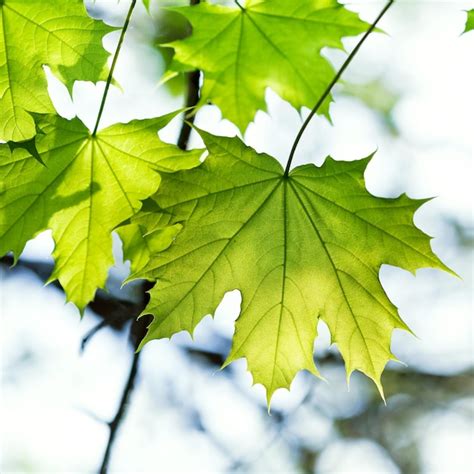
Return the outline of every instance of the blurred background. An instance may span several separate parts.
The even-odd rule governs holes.
[[[344,368],[323,324],[315,348],[316,361],[327,383],[301,372],[289,391],[279,390],[275,396],[268,416],[263,387],[252,385],[243,360],[217,371],[228,350],[239,308],[239,292],[227,293],[213,320],[208,315],[197,329],[194,340],[181,333],[170,340],[153,341],[144,348],[137,382],[109,464],[111,472],[262,473],[474,473],[474,399],[472,291],[473,265],[473,178],[474,32],[462,35],[467,9],[474,8],[474,1],[397,1],[379,25],[389,34],[375,34],[366,42],[337,88],[331,109],[333,126],[323,118],[315,118],[301,142],[295,163],[313,162],[319,165],[328,154],[338,160],[355,160],[378,150],[365,175],[370,193],[390,198],[406,191],[410,197],[436,197],[417,213],[415,223],[431,236],[433,249],[462,279],[429,269],[418,271],[416,277],[405,271],[385,265],[380,272],[385,290],[417,337],[401,332],[394,333],[392,350],[406,365],[390,364],[382,378],[387,399],[385,406],[369,379],[354,373],[348,392]],[[115,414],[134,353],[128,337],[129,321],[115,320],[95,334],[80,352],[82,338],[100,323],[100,302],[117,295],[125,306],[138,297],[137,288],[129,285],[120,291],[120,282],[128,273],[128,264],[122,262],[120,240],[115,239],[117,264],[110,274],[108,293],[100,292],[94,311],[87,310],[83,321],[58,287],[42,285],[51,269],[52,240],[48,231],[29,243],[16,268],[0,265],[1,351],[1,473],[86,473],[98,471],[108,435],[107,423]],[[172,53],[158,44],[186,33],[187,26],[175,14],[159,12],[157,0],[151,2],[151,17],[138,2],[115,73],[122,90],[111,88],[101,125],[164,114],[183,105],[183,77],[160,82]],[[294,137],[309,110],[299,113],[269,90],[267,94],[269,114],[260,112],[245,134],[246,143],[285,162]],[[72,99],[63,86],[45,68],[57,112],[67,117],[77,115],[90,127],[94,122],[105,84],[75,83]],[[121,27],[130,1],[100,0],[86,3],[91,14]],[[221,135],[238,135],[236,127],[221,118],[218,108],[206,105],[197,115],[198,126]],[[371,0],[346,3],[370,23],[385,3]],[[176,142],[181,122],[177,118],[160,135],[167,141]],[[346,58],[341,51],[324,51],[336,67]],[[118,32],[105,37],[105,47],[113,52],[118,39]],[[343,41],[348,51],[356,44],[356,38]],[[190,146],[199,146],[199,139],[193,133]]]

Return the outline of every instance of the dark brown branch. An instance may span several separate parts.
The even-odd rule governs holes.
[[[90,340],[91,336],[96,334],[102,328],[107,327],[119,331],[123,330],[125,324],[139,314],[143,306],[137,302],[127,301],[114,296],[110,293],[100,290],[98,290],[93,301],[89,303],[87,308],[93,311],[102,321],[83,336],[87,339],[84,344],[87,344]],[[28,270],[32,272],[44,283],[49,279],[54,267],[52,263],[24,259],[20,259],[13,268],[14,258],[8,255],[0,259],[0,265],[8,267],[10,272],[14,272],[20,270]],[[63,291],[61,286],[57,280],[49,284],[58,290]]]
[[[144,317],[137,320],[138,316],[145,307],[148,301],[148,297],[147,292],[151,285],[147,281],[143,285],[143,298],[140,307],[140,311],[131,315],[133,321],[130,327],[129,339],[135,352],[133,358],[126,384],[123,390],[121,400],[115,416],[109,424],[110,431],[100,470],[100,474],[105,474],[108,470],[108,465],[110,460],[110,456],[113,449],[117,433],[126,416],[127,410],[131,395],[135,385],[139,369],[139,363],[141,352],[136,352],[139,345],[146,333],[147,326],[150,318]]]
[[[83,353],[88,343],[95,334],[108,325],[107,321],[104,319],[87,332],[83,337],[81,341],[80,348],[80,352]]]
[[[186,107],[193,107],[199,102],[199,90],[200,72],[198,70],[186,73],[187,94]],[[187,149],[192,128],[192,124],[195,118],[195,114],[193,110],[183,122],[177,144],[179,148],[183,150]]]
[[[186,89],[187,87],[185,104],[186,108],[193,108],[198,104],[200,97],[200,70],[185,73]],[[189,140],[195,118],[195,111],[191,109],[191,113],[183,121],[179,136],[177,143],[178,147],[185,151],[188,148]],[[196,5],[200,3],[200,0],[191,0],[189,5]]]

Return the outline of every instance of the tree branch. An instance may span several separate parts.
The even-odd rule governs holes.
[[[415,394],[421,385],[430,388],[429,392],[430,398],[435,403],[436,387],[446,386],[450,393],[458,394],[470,389],[474,373],[470,370],[454,375],[440,375],[421,372],[407,368],[397,370],[387,367],[383,376],[383,381],[388,393],[405,392]],[[146,292],[141,302],[132,302],[120,299],[100,290],[93,301],[88,306],[97,316],[107,321],[107,327],[121,331],[127,322],[136,319],[146,305],[147,296]],[[193,359],[214,367],[219,367],[224,363],[227,345],[222,342],[223,351],[215,351],[182,345],[181,348]],[[27,269],[33,272],[43,282],[47,280],[53,268],[53,264],[20,259],[12,270]],[[149,321],[148,317],[143,317],[133,322],[130,338],[133,348],[137,347]],[[342,364],[342,360],[338,354],[329,352],[317,360],[318,364]],[[13,257],[7,256],[0,259],[0,265],[11,267],[13,261]],[[63,291],[58,284],[57,287]]]
[[[185,73],[186,88],[187,88],[185,104],[186,108],[193,108],[198,104],[200,96],[200,70]],[[179,136],[177,143],[178,147],[183,150],[187,149],[192,128],[195,118],[195,111],[193,110],[183,121]],[[196,5],[200,3],[200,0],[191,0],[189,5]]]
[[[110,458],[118,431],[125,417],[128,404],[138,376],[139,366],[141,351],[137,352],[136,351],[141,341],[145,335],[150,318],[143,318],[137,319],[138,316],[146,306],[148,299],[148,291],[153,287],[152,283],[145,281],[142,285],[142,300],[138,311],[133,312],[128,318],[134,319],[131,325],[129,337],[135,351],[126,384],[124,388],[119,406],[114,419],[109,423],[110,431],[100,470],[100,474],[107,474]],[[199,102],[199,89],[200,73],[198,70],[192,72],[186,73],[187,93],[186,98],[186,108],[194,107]],[[195,115],[184,118],[177,144],[183,151],[187,149]],[[98,330],[106,325],[101,323],[83,338],[83,344]],[[191,0],[191,5],[197,4],[201,0]],[[100,119],[100,113],[96,127],[96,129]],[[108,315],[108,311],[104,311],[104,315]]]
[[[199,92],[200,70],[190,72],[186,73],[187,95],[185,107],[193,107],[199,102]],[[194,123],[195,115],[194,110],[193,112],[184,118],[182,125],[177,143],[178,147],[183,150],[187,149],[192,129],[192,123]]]
[[[139,370],[139,364],[141,351],[137,352],[138,346],[145,335],[150,318],[144,317],[137,319],[139,315],[145,307],[148,301],[148,296],[147,292],[151,285],[148,281],[143,284],[143,296],[138,313],[133,313],[129,318],[133,320],[130,329],[129,338],[134,351],[132,362],[127,380],[123,390],[119,406],[113,420],[108,424],[110,429],[107,443],[99,473],[102,474],[107,474],[111,454],[115,443],[117,433],[126,416],[127,410],[131,395],[135,385]]]

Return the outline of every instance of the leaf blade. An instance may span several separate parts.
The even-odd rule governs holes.
[[[46,77],[41,68],[46,64],[71,90],[74,80],[84,80],[97,81],[106,79],[106,61],[109,53],[102,47],[102,37],[115,29],[89,17],[82,1],[76,0],[66,2],[59,0],[44,2],[37,0],[27,2],[16,0],[5,0],[0,6],[0,108],[2,112],[0,119],[0,139],[7,141],[24,141],[32,138],[35,134],[35,125],[31,113],[53,113],[54,109],[48,94]]]
[[[191,333],[206,314],[213,313],[226,292],[239,288],[242,295],[242,302],[231,349],[225,365],[244,356],[255,383],[261,383],[266,387],[268,402],[277,388],[287,388],[298,371],[304,369],[318,375],[313,359],[313,345],[319,318],[326,323],[345,361],[348,378],[355,369],[361,371],[374,380],[382,394],[380,378],[387,361],[395,359],[389,347],[393,329],[409,330],[381,286],[378,274],[381,264],[392,264],[411,271],[426,266],[447,269],[432,252],[428,237],[413,225],[413,216],[422,202],[402,196],[395,199],[377,198],[366,191],[364,181],[364,172],[370,158],[351,162],[337,162],[328,158],[322,166],[306,165],[295,168],[286,178],[278,162],[268,155],[258,154],[236,138],[215,137],[201,133],[211,155],[196,169],[164,177],[162,186],[154,198],[161,210],[157,212],[164,225],[183,222],[183,228],[170,248],[151,257],[141,275],[158,280],[145,313],[154,315],[154,319],[142,345],[155,338],[170,337],[183,329]],[[187,196],[179,196],[176,190],[186,182]]]
[[[113,263],[111,231],[138,212],[144,200],[157,191],[160,181],[159,171],[165,170],[169,172],[198,165],[201,151],[183,152],[173,145],[166,144],[158,138],[157,131],[168,123],[176,114],[170,114],[159,118],[114,125],[92,136],[87,128],[77,119],[69,121],[56,116],[37,116],[37,123],[40,130],[36,142],[38,152],[45,165],[41,164],[23,148],[11,151],[8,145],[0,145],[0,162],[5,179],[5,188],[0,199],[0,254],[13,251],[16,257],[21,253],[26,242],[42,230],[51,229],[55,242],[54,257],[56,266],[50,280],[58,279],[65,290],[68,300],[72,301],[82,310],[94,296],[96,289],[104,287],[108,270]]]
[[[193,26],[193,33],[190,37],[169,44],[175,49],[175,65],[193,67],[204,71],[204,82],[202,91],[201,104],[211,101],[221,109],[223,116],[234,122],[243,133],[258,110],[266,110],[265,91],[268,86],[296,108],[312,107],[334,75],[333,66],[320,54],[323,47],[342,48],[341,37],[356,35],[366,30],[368,25],[359,19],[357,15],[333,1],[306,0],[297,4],[278,0],[256,2],[248,1],[243,9],[203,3],[197,6],[175,9],[183,14]],[[328,115],[330,99],[321,108],[321,113]],[[282,35],[281,31],[291,31],[292,35]]]

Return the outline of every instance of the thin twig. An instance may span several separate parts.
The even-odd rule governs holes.
[[[108,321],[104,319],[103,320],[91,328],[83,337],[81,341],[80,348],[80,353],[82,354],[90,340],[95,336],[95,334],[108,325]]]
[[[113,419],[108,425],[110,429],[109,436],[103,457],[99,473],[103,474],[107,473],[111,455],[114,445],[117,433],[125,418],[132,391],[133,391],[138,373],[140,356],[141,351],[135,352],[146,333],[149,322],[149,318],[144,317],[139,319],[136,319],[145,307],[148,302],[148,296],[147,292],[151,286],[149,282],[144,282],[142,289],[142,299],[141,303],[138,307],[138,313],[134,313],[132,318],[133,320],[130,326],[129,338],[134,351],[133,359],[128,377],[122,393],[121,400],[117,412]]]
[[[134,354],[126,384],[124,388],[118,409],[114,418],[109,424],[110,429],[109,436],[99,473],[102,474],[107,474],[110,457],[118,430],[124,418],[129,400],[135,384],[138,373],[141,351]]]
[[[303,134],[312,119],[326,99],[334,86],[339,80],[345,70],[351,62],[364,42],[373,31],[378,23],[390,7],[394,2],[394,0],[390,0],[382,10],[353,50],[347,58],[337,73],[327,87],[313,108],[298,132],[290,152],[284,175],[288,176],[293,158],[298,145]]]
[[[109,89],[112,81],[115,68],[120,52],[126,32],[128,28],[131,16],[134,8],[136,4],[136,0],[132,0],[123,26],[114,56],[112,62],[110,70],[106,81],[106,85],[104,91],[99,109],[98,114],[94,128],[91,136],[95,136],[97,132],[105,105]]]
[[[139,314],[143,308],[138,302],[131,302],[114,298],[109,294],[101,290],[96,293],[94,300],[88,304],[88,308],[104,319],[85,333],[81,341],[80,348],[81,355],[91,340],[98,332],[107,327],[118,330],[122,329],[128,321],[132,320],[135,316]]]

